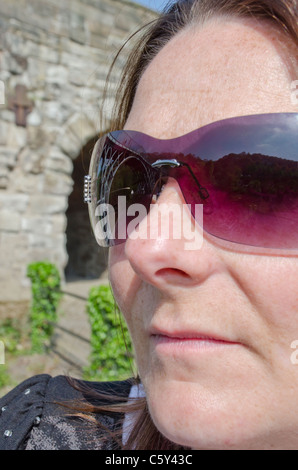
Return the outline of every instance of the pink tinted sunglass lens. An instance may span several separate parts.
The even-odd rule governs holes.
[[[213,123],[196,130],[186,135],[169,140],[160,140],[136,131],[117,131],[108,135],[100,154],[101,160],[93,161],[96,184],[94,200],[95,204],[104,199],[116,207],[116,196],[121,194],[126,197],[128,207],[136,203],[144,204],[148,211],[153,190],[161,175],[175,178],[179,184],[186,203],[191,205],[191,214],[195,217],[197,204],[203,204],[203,226],[205,231],[216,237],[234,243],[265,248],[298,249],[298,113],[278,113],[236,117]],[[154,167],[157,161],[169,162],[169,160],[179,162],[179,165],[165,166]],[[125,241],[117,238],[109,246]],[[125,223],[131,222],[128,217]],[[96,221],[93,216],[93,226]]]

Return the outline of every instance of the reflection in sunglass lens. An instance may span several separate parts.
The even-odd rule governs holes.
[[[146,210],[142,213],[144,216],[148,213],[152,196],[152,190],[158,178],[159,173],[144,161],[133,156],[125,159],[118,167],[112,182],[109,193],[108,203],[114,208],[115,222],[115,239],[123,238],[123,231],[123,226],[126,230],[130,222],[136,217],[136,213],[128,210],[134,205],[139,205]],[[124,235],[127,239],[127,231]],[[119,232],[121,226],[121,237]],[[138,211],[138,216],[142,215]]]

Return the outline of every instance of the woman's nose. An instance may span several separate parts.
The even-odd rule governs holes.
[[[142,280],[158,287],[168,287],[173,285],[190,286],[201,284],[218,266],[220,261],[217,252],[217,248],[213,246],[207,241],[203,239],[203,231],[201,226],[203,222],[203,213],[202,206],[196,208],[198,212],[198,218],[201,218],[200,225],[194,220],[187,205],[177,182],[172,177],[168,181],[155,204],[151,205],[151,209],[147,215],[141,222],[135,232],[131,233],[125,244],[125,255],[134,271]]]

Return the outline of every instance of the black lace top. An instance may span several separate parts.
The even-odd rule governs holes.
[[[26,380],[0,399],[0,450],[113,450],[119,449],[119,445],[110,436],[109,432],[103,429],[114,430],[118,426],[123,415],[119,414],[95,415],[95,419],[106,427],[99,426],[71,413],[69,409],[61,405],[61,403],[83,400],[93,404],[101,405],[106,404],[97,398],[95,392],[110,394],[127,397],[133,384],[133,380],[114,382],[76,382],[84,386],[79,391],[71,385],[65,376],[52,377],[43,373]]]

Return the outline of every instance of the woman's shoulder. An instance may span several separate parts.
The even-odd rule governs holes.
[[[91,426],[90,422],[72,411],[71,405],[88,404],[95,406],[100,406],[111,404],[110,396],[127,397],[134,382],[133,379],[110,382],[89,382],[71,378],[62,375],[54,377],[46,374],[42,374],[31,377],[20,384],[0,399],[0,449],[5,450],[30,449],[43,450],[51,449],[56,450],[68,449],[72,450],[103,449],[103,426]],[[97,415],[95,419],[107,429],[114,430],[121,415],[106,413]],[[107,438],[104,449],[110,448],[116,444]]]

